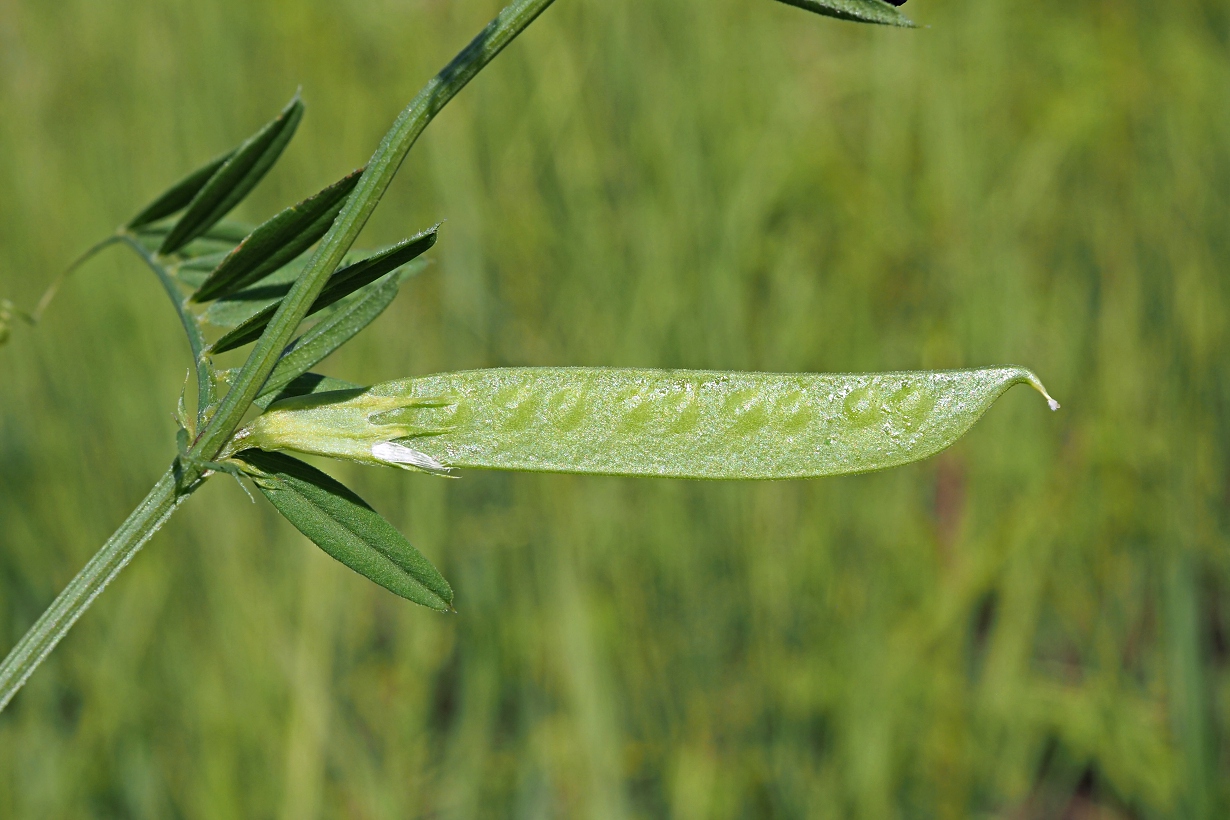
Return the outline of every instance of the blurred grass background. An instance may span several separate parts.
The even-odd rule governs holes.
[[[329,466],[390,518],[455,584],[458,616],[417,609],[339,566],[229,481],[212,481],[145,549],[0,717],[0,815],[7,817],[1211,818],[1230,812],[1230,585],[1227,367],[1230,249],[1230,7],[1220,0],[915,0],[906,10],[932,28],[908,33],[829,21],[765,0],[560,0],[429,128],[363,238],[370,247],[446,219],[432,269],[406,287],[391,311],[322,371],[362,382],[475,366],[568,364],[838,371],[1023,364],[1035,368],[1065,408],[1054,415],[1029,390],[1012,391],[960,444],[933,460],[884,473],[836,480],[730,484],[470,473],[456,480]],[[181,174],[252,132],[302,84],[309,112],[286,158],[236,216],[257,221],[364,162],[402,104],[498,10],[494,0],[0,1],[0,294],[31,306],[53,273]],[[172,410],[187,368],[186,345],[156,283],[138,263],[114,250],[76,277],[36,333],[21,327],[0,355],[0,635],[6,651],[137,502],[174,454]]]

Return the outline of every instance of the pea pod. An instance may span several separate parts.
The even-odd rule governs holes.
[[[1033,372],[1017,366],[973,370],[863,374],[788,374],[597,368],[515,368],[465,371],[402,380],[359,389],[316,394],[275,403],[239,436],[241,447],[297,451],[367,463],[443,472],[454,467],[531,471],[724,479],[800,478],[867,472],[923,459],[955,443],[1009,386],[1031,384],[1057,407]]]

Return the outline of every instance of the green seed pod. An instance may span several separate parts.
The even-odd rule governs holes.
[[[957,371],[821,375],[583,368],[511,368],[450,373],[386,383],[365,389],[316,394],[275,404],[247,430],[236,448],[287,449],[374,464],[386,464],[441,473],[452,467],[535,471],[730,479],[810,477],[865,472],[911,462],[934,454],[955,442],[1012,384],[1030,383],[1058,408],[1033,373],[1020,367]]]

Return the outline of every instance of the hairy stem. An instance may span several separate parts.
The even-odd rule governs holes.
[[[22,638],[0,665],[0,711],[4,708],[33,672],[100,593],[169,517],[191,490],[182,490],[174,469],[167,471],[137,508],[60,594]]]

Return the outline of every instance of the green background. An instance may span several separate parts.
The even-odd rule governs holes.
[[[1052,415],[1030,390],[1013,390],[954,448],[919,465],[843,480],[728,483],[467,473],[460,481],[329,464],[439,565],[456,589],[457,616],[418,609],[339,566],[228,479],[210,482],[151,542],[0,716],[0,817],[500,817],[1207,818],[1230,812],[1230,570],[1227,451],[1230,441],[1230,7],[1219,0],[914,0],[905,9],[931,28],[905,32],[832,21],[765,0],[560,0],[429,127],[360,242],[372,247],[445,220],[431,269],[405,287],[393,309],[321,370],[361,383],[463,368],[509,365],[600,365],[848,372],[1020,363],[1036,370],[1065,408]],[[364,162],[400,107],[498,8],[491,0],[0,0],[0,294],[30,307],[56,271],[181,174],[248,135],[302,85],[309,111],[285,159],[235,215],[257,221]],[[188,365],[186,344],[157,284],[139,262],[114,249],[76,276],[37,332],[20,326],[0,355],[0,635],[6,651],[144,494],[175,453],[172,411]]]

